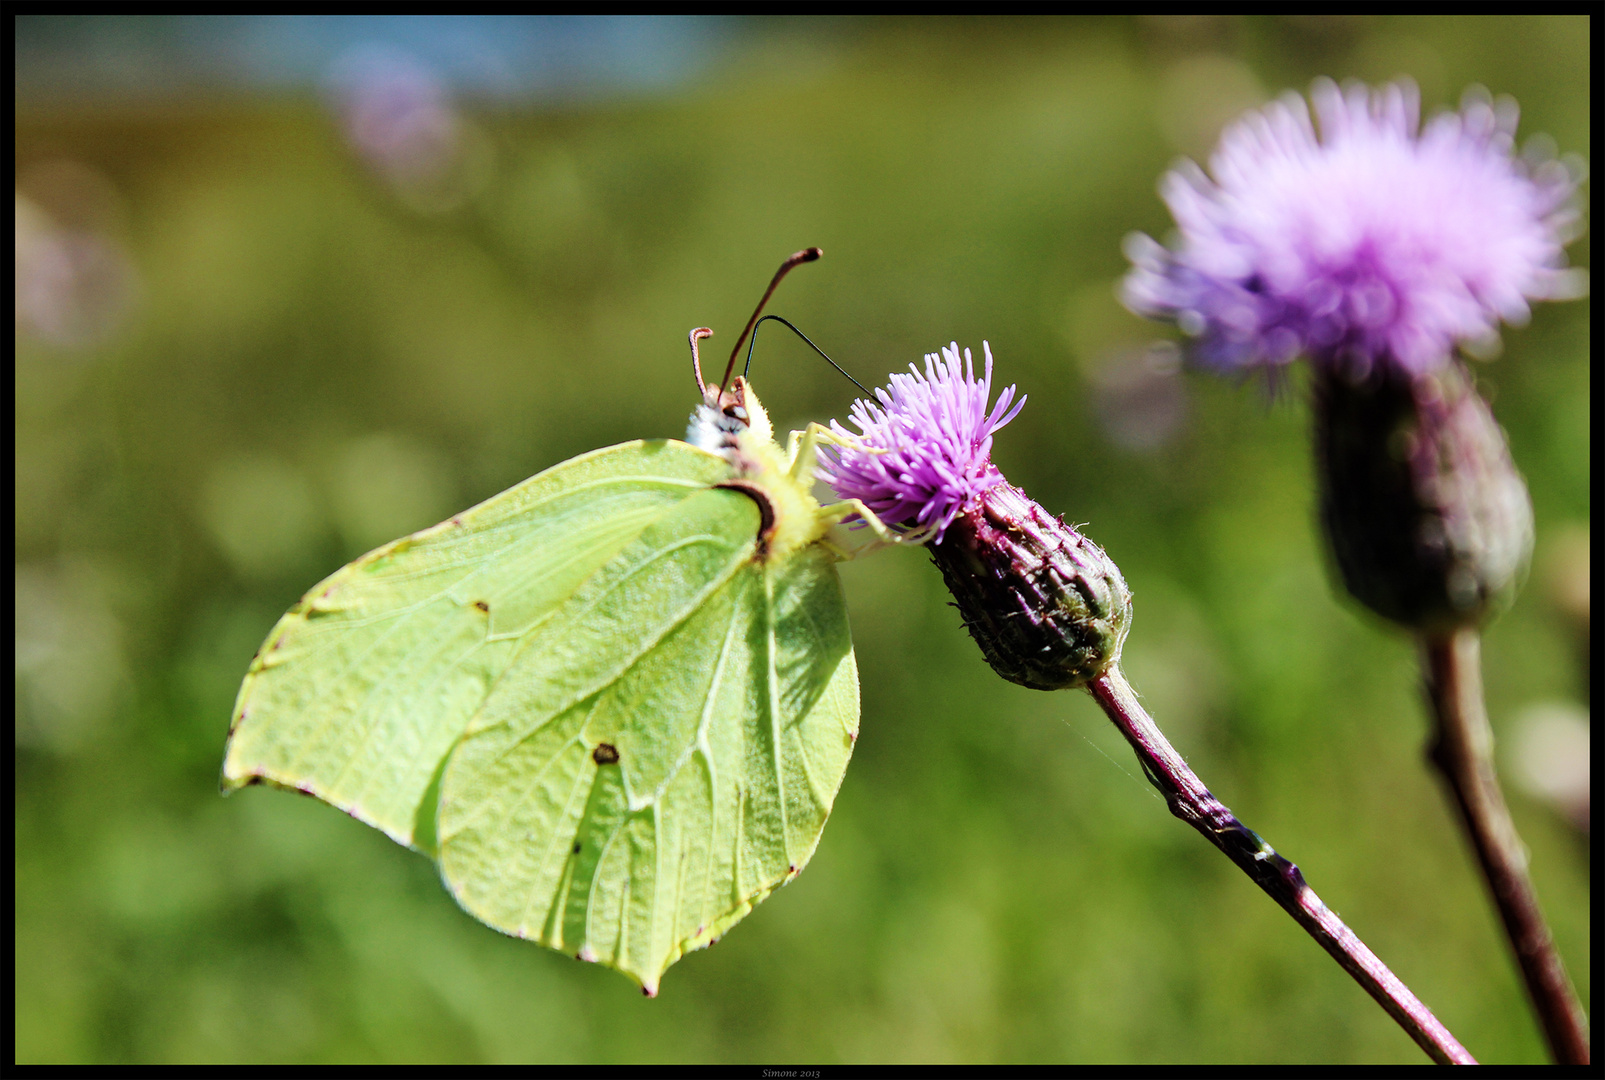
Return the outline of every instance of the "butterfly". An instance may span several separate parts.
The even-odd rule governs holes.
[[[704,385],[697,352],[705,327],[689,336],[702,397],[684,440],[636,440],[569,459],[441,523],[364,554],[314,587],[279,620],[250,664],[235,705],[222,772],[223,792],[261,783],[311,794],[436,860],[445,886],[467,912],[495,929],[619,970],[653,996],[664,971],[686,952],[707,946],[803,869],[817,845],[857,737],[860,711],[857,672],[836,562],[849,554],[829,538],[832,526],[853,514],[896,543],[861,503],[822,507],[811,494],[819,425],[776,445],[769,419],[745,375]],[[793,255],[776,274],[741,338],[787,271],[820,255],[816,247]]]

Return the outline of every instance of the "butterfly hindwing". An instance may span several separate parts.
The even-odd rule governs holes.
[[[689,497],[649,527],[572,597],[512,663],[452,756],[442,784],[439,821],[442,873],[464,907],[492,926],[620,969],[654,991],[661,971],[686,951],[709,943],[805,864],[822,830],[856,735],[858,694],[844,605],[830,556],[818,548],[777,563],[757,556],[758,505],[739,491],[711,490]]]

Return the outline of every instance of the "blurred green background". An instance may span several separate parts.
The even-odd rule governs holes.
[[[233,697],[253,651],[282,610],[339,564],[578,453],[635,437],[678,436],[695,399],[684,335],[705,323],[729,346],[781,257],[816,243],[827,257],[791,276],[769,310],[788,316],[868,385],[949,341],[992,351],[1031,402],[995,444],[1004,473],[1109,549],[1137,596],[1126,667],[1162,725],[1217,795],[1303,869],[1314,887],[1484,1062],[1541,1062],[1545,1052],[1480,879],[1422,753],[1427,730],[1411,644],[1332,594],[1315,528],[1303,383],[1281,397],[1187,372],[1114,297],[1125,233],[1170,229],[1155,183],[1178,154],[1203,155],[1236,112],[1317,77],[1415,77],[1431,110],[1477,83],[1520,100],[1522,128],[1589,158],[1589,23],[1583,18],[1010,21],[529,22],[267,21],[279,66],[260,60],[262,21],[22,19],[18,24],[16,433],[16,1060],[1415,1062],[1423,1055],[1362,991],[1226,860],[1170,815],[1089,698],[1006,686],[985,665],[920,552],[892,550],[843,568],[863,684],[862,736],[811,866],[717,945],[674,966],[651,1002],[617,974],[493,933],[458,910],[426,861],[322,804],[261,788],[219,799],[216,780]],[[1542,307],[1478,373],[1533,489],[1538,539],[1532,579],[1486,643],[1488,697],[1514,810],[1561,950],[1589,1001],[1588,725],[1589,309],[1577,303]],[[790,336],[769,328],[752,374],[780,430],[845,414],[855,391]],[[556,40],[533,76],[505,57]],[[501,39],[500,65],[475,63],[473,41]]]

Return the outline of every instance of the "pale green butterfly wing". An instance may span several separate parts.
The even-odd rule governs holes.
[[[241,687],[224,767],[224,790],[264,781],[315,795],[433,855],[439,811],[441,873],[467,910],[499,929],[616,966],[653,991],[661,972],[687,949],[707,944],[805,863],[818,840],[856,735],[859,698],[844,606],[830,556],[818,544],[769,561],[757,555],[758,505],[744,493],[708,487],[732,475],[726,460],[676,441],[628,443],[568,461],[442,524],[369,553],[316,587],[276,625]]]
[[[805,865],[823,829],[856,735],[858,691],[845,610],[830,555],[816,545],[780,562],[753,558],[760,513],[752,499],[731,490],[711,490],[692,496],[660,519],[583,587],[513,662],[453,754],[444,778],[439,816],[442,872],[464,907],[491,925],[620,969],[654,993],[660,973],[686,951],[708,944]]]
[[[519,646],[592,573],[657,517],[691,494],[730,474],[726,462],[676,442],[634,442],[585,455],[548,470],[441,524],[372,551],[318,584],[280,620],[253,661],[237,698],[222,780],[225,790],[262,780],[314,794],[401,841],[432,852],[433,808],[424,799],[445,758]]]

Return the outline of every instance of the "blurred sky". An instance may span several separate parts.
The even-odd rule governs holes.
[[[721,19],[660,16],[403,15],[29,16],[16,18],[16,93],[24,102],[79,97],[113,98],[188,95],[202,90],[271,93],[319,88],[353,51],[386,48],[407,53],[433,70],[453,91],[491,100],[564,101],[671,89],[714,60],[732,28]]]

